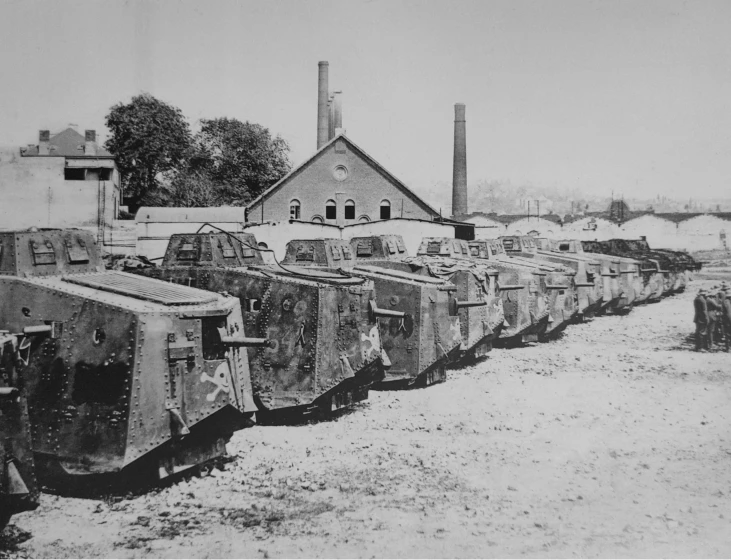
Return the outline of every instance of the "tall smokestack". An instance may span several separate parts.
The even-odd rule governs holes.
[[[467,192],[466,138],[465,105],[458,102],[455,106],[454,139],[453,176],[452,216],[464,215],[468,213]]]
[[[342,91],[335,91],[334,96],[334,131],[335,135],[342,133]]]
[[[317,149],[319,150],[328,141],[329,125],[329,111],[328,104],[329,92],[328,77],[329,65],[327,61],[320,61],[318,64],[319,68],[318,85],[318,114],[317,137]]]
[[[335,94],[331,93],[329,96],[328,105],[328,141],[334,138],[335,133],[334,122],[335,122],[334,115],[334,100]]]

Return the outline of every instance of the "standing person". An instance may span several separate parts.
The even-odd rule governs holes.
[[[718,292],[707,294],[706,299],[708,321],[707,338],[709,351],[713,349],[714,342],[718,320],[720,317],[721,306],[718,297]]]
[[[731,289],[727,289],[725,292],[721,292],[723,296],[721,314],[725,340],[725,346],[726,352],[730,352],[731,342]]]
[[[704,290],[699,290],[699,291],[694,301],[694,311],[695,309],[694,321],[696,325],[695,340],[695,350],[698,351],[707,348],[708,312]]]

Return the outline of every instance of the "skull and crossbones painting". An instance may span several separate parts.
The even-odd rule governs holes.
[[[206,401],[213,402],[221,392],[228,394],[230,393],[230,370],[227,362],[223,361],[215,369],[213,376],[209,376],[206,372],[203,372],[200,379],[201,383],[206,382],[214,383],[215,387],[206,397]]]
[[[368,341],[370,343],[370,347],[363,352],[366,354],[366,359],[370,359],[373,352],[379,353],[381,347],[380,338],[377,325],[370,330],[369,336],[367,336],[363,333],[361,333],[361,341],[364,342]]]

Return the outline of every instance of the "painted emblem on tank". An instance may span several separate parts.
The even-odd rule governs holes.
[[[212,402],[218,397],[219,393],[223,392],[229,395],[230,389],[230,370],[227,362],[223,361],[217,366],[212,377],[206,373],[202,373],[200,380],[202,382],[209,382],[215,384],[215,389],[205,397],[207,401]]]
[[[377,325],[370,330],[369,336],[367,336],[363,333],[361,333],[361,342],[370,342],[370,347],[363,352],[366,354],[366,359],[370,359],[373,352],[379,353],[381,347],[380,338]]]
[[[461,340],[461,334],[459,318],[455,317],[451,319],[450,332],[452,335],[452,340],[454,341]]]

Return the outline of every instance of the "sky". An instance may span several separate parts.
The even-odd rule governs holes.
[[[451,184],[454,103],[466,103],[468,184],[488,180],[581,190],[592,195],[622,194],[629,197],[709,198],[731,196],[731,1],[464,0],[260,1],[0,0],[0,145],[36,144],[38,129],[61,130],[71,123],[105,137],[104,118],[111,106],[144,91],[180,108],[194,127],[200,118],[230,117],[260,123],[289,142],[293,164],[299,164],[316,150],[318,60],[329,61],[330,90],[343,90],[343,123],[347,136],[418,193],[426,193],[439,183]]]

